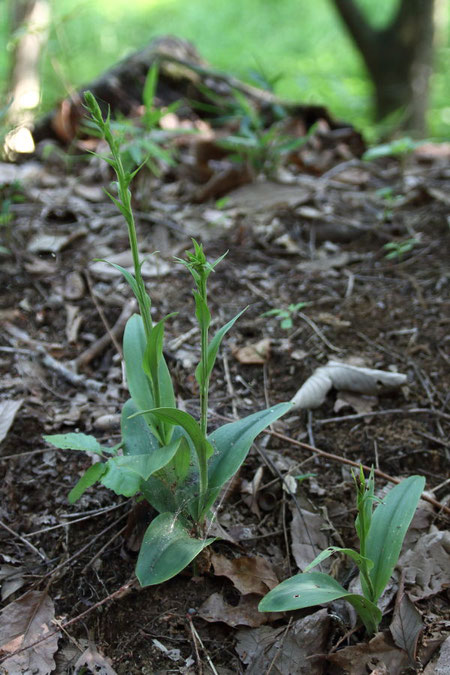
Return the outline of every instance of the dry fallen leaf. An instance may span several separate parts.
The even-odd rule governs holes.
[[[95,645],[91,644],[80,656],[77,661],[74,668],[74,673],[82,672],[86,672],[86,667],[90,670],[88,671],[97,675],[117,675],[116,671],[111,666],[111,660],[103,656],[97,649]]]
[[[23,398],[18,400],[6,400],[0,401],[0,443],[4,440],[14,420],[15,416],[23,403]]]
[[[405,591],[401,582],[394,611],[393,618],[390,627],[390,631],[396,645],[407,652],[410,659],[411,665],[415,665],[416,659],[417,645],[418,639],[424,627],[421,616]]]
[[[214,573],[218,576],[225,576],[231,580],[234,585],[243,595],[252,594],[265,595],[268,591],[273,589],[279,582],[271,566],[264,558],[257,556],[252,558],[244,556],[231,560],[220,554],[212,554],[211,561],[214,567]]]
[[[403,385],[407,379],[407,375],[360,367],[334,361],[329,361],[327,365],[316,369],[297,392],[292,400],[294,404],[293,409],[311,409],[319,407],[324,401],[331,388],[369,395],[376,395],[385,390],[395,389]]]
[[[46,592],[32,591],[21,599],[7,606],[0,616],[0,655],[6,656],[26,647],[45,637],[54,631],[52,621],[54,617],[54,604]],[[61,633],[57,633],[36,645],[6,659],[2,665],[6,673],[17,675],[30,672],[36,675],[48,675],[55,667],[54,655],[57,649],[58,639]]]
[[[399,673],[408,666],[408,656],[404,650],[397,648],[388,632],[378,633],[367,643],[361,643],[354,646],[347,647],[327,657],[329,661],[345,671],[346,675],[366,675],[370,672],[389,673],[392,675]]]
[[[256,343],[239,348],[233,350],[233,355],[241,364],[252,365],[262,365],[267,362],[270,357],[270,350],[271,342],[269,338],[265,338]]]
[[[326,525],[322,517],[319,515],[303,509],[299,512],[298,508],[292,507],[293,516],[290,528],[291,532],[292,546],[292,553],[299,569],[303,570],[320,552],[328,547],[330,543],[326,534],[320,529]],[[330,568],[331,562],[331,558],[322,563],[322,571],[326,571]]]
[[[450,672],[450,635],[443,643],[439,651],[438,660],[428,663],[424,671],[424,675],[448,675]]]
[[[444,588],[450,586],[450,567],[449,563],[450,547],[450,531],[438,531],[433,527],[433,531],[422,536],[412,549],[407,550],[401,557],[398,564],[403,569],[405,576],[405,585],[409,587],[408,591],[412,600],[421,600],[441,592]]]
[[[322,654],[326,651],[330,620],[327,609],[322,609],[295,622],[289,627],[284,627],[275,629],[265,626],[252,630],[244,629],[238,630],[236,650],[242,662],[247,665],[246,675],[258,675],[269,672],[272,663],[276,664],[276,668],[272,672],[281,675],[322,675],[325,671],[326,663],[321,656],[314,658],[316,654]]]
[[[15,567],[12,565],[5,564],[0,566],[1,596],[3,601],[23,586],[25,582],[22,575],[26,572],[24,567]]]
[[[246,595],[241,597],[238,606],[233,606],[225,602],[220,593],[213,593],[199,608],[198,615],[207,622],[223,622],[232,627],[243,625],[253,627],[258,627],[270,621],[273,617],[280,618],[280,614],[264,613],[258,611],[258,606],[260,599],[260,595]]]

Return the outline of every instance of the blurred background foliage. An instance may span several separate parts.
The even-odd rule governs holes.
[[[181,0],[50,0],[51,15],[49,36],[42,53],[40,68],[42,87],[40,113],[47,111],[60,99],[73,92],[76,87],[90,81],[111,65],[159,35],[171,34],[191,40],[206,60],[214,67],[253,83],[269,82],[277,94],[288,99],[325,104],[335,116],[349,121],[366,132],[369,138],[374,139],[381,130],[374,127],[372,120],[372,86],[360,54],[351,40],[331,2],[325,0]],[[429,135],[440,140],[450,138],[450,3],[446,0],[436,0],[435,13],[434,60],[428,121]],[[0,14],[0,35],[7,48],[0,50],[0,80],[4,95],[7,89],[9,60],[18,36],[11,32],[6,11]],[[359,4],[375,26],[383,26],[390,20],[398,5],[398,0],[359,0]]]

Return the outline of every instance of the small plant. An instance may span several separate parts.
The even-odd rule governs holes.
[[[180,133],[175,130],[170,132],[162,129],[160,125],[161,120],[166,114],[175,112],[180,107],[180,102],[175,102],[164,109],[159,108],[155,106],[155,98],[159,72],[157,62],[149,69],[143,90],[143,103],[144,111],[138,122],[124,118],[110,122],[111,129],[120,138],[121,156],[125,170],[132,170],[139,166],[145,165],[153,173],[158,176],[161,172],[160,165],[175,166],[175,161],[172,150],[162,146],[175,134]]]
[[[286,309],[280,308],[276,308],[268,311],[262,314],[263,317],[268,316],[275,316],[280,322],[280,327],[284,330],[289,331],[293,326],[293,321],[296,314],[302,309],[311,303],[305,302],[301,302],[294,304],[290,304]]]
[[[118,141],[112,134],[109,116],[104,120],[97,102],[88,91],[85,95],[86,104],[96,125],[110,147],[111,157],[105,158],[117,174],[118,199],[109,195],[126,220],[134,264],[134,276],[118,265],[110,263],[123,274],[137,298],[140,314],[130,318],[125,329],[123,347],[127,381],[131,397],[124,405],[121,417],[122,442],[113,447],[101,446],[94,437],[77,432],[43,437],[58,448],[94,452],[100,459],[89,468],[70,493],[69,500],[73,503],[89,487],[98,481],[118,494],[129,497],[140,495],[160,513],[149,526],[144,536],[136,567],[136,574],[142,586],[158,584],[176,575],[190,563],[214,538],[208,538],[208,519],[213,517],[212,509],[224,485],[236,472],[244,460],[255,438],[260,432],[290,409],[291,403],[281,403],[208,433],[208,398],[209,382],[221,341],[242,313],[238,314],[209,338],[210,314],[207,295],[207,279],[225,256],[209,263],[200,244],[194,241],[194,252],[186,252],[186,259],[176,260],[186,267],[194,279],[195,313],[201,332],[201,357],[195,373],[200,393],[200,420],[177,408],[170,373],[163,355],[164,326],[172,313],[153,325],[150,311],[151,303],[143,282],[129,186],[135,173],[124,170]]]
[[[300,609],[326,603],[343,597],[354,607],[370,635],[376,632],[381,621],[382,615],[377,603],[387,584],[398,560],[405,535],[415,511],[425,484],[425,478],[418,476],[411,476],[390,490],[381,501],[374,496],[374,473],[372,469],[367,481],[361,467],[358,480],[355,476],[357,495],[357,516],[355,522],[355,528],[360,544],[360,551],[332,546],[321,552],[307,567],[303,572],[281,583],[266,595],[259,604],[259,610],[274,612]],[[363,595],[349,592],[328,574],[308,571],[335,553],[339,552],[349,557],[358,567]],[[373,512],[374,501],[379,501],[377,508]]]
[[[386,252],[385,258],[389,260],[402,259],[404,255],[412,250],[416,245],[420,243],[419,238],[409,238],[402,241],[387,242],[383,247]]]
[[[415,141],[409,137],[405,137],[396,139],[388,143],[385,143],[371,147],[363,155],[363,160],[369,161],[385,157],[396,157],[403,158],[409,155],[418,147],[423,144],[423,141],[419,142]]]

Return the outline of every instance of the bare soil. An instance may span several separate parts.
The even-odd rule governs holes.
[[[93,358],[79,358],[111,330],[132,296],[121,276],[107,276],[92,264],[92,258],[107,258],[128,248],[125,226],[99,188],[110,179],[98,162],[78,162],[70,170],[49,160],[19,167],[22,187],[4,183],[2,199],[12,199],[12,221],[4,229],[4,244],[12,253],[2,256],[0,290],[0,400],[24,400],[0,449],[1,501],[0,562],[20,572],[21,584],[4,602],[4,607],[31,589],[48,590],[59,625],[79,616],[60,636],[56,672],[149,673],[213,673],[256,672],[252,657],[235,650],[239,636],[260,626],[256,609],[235,613],[235,623],[208,616],[203,604],[215,593],[236,610],[243,596],[227,577],[214,575],[214,556],[265,558],[280,581],[299,571],[292,548],[296,534],[291,527],[296,508],[317,514],[329,544],[354,546],[354,492],[350,469],[339,458],[372,466],[393,477],[425,475],[428,494],[448,507],[449,349],[449,158],[422,155],[413,157],[404,171],[393,159],[371,164],[355,163],[328,177],[294,176],[287,196],[282,185],[263,179],[230,194],[226,204],[191,205],[178,182],[142,176],[135,192],[139,236],[146,251],[161,251],[148,282],[156,318],[177,310],[177,316],[167,323],[166,357],[172,370],[178,399],[191,413],[198,413],[194,367],[199,354],[190,277],[172,258],[190,247],[190,235],[201,240],[210,259],[228,250],[228,256],[211,277],[209,296],[214,322],[219,326],[248,304],[248,309],[225,341],[211,385],[211,428],[236,415],[243,416],[269,405],[291,399],[304,381],[329,359],[348,360],[376,369],[406,373],[408,385],[369,400],[361,395],[337,406],[342,394],[331,391],[323,405],[314,411],[295,411],[275,424],[276,433],[334,455],[328,458],[272,434],[262,434],[220,506],[218,521],[232,540],[218,539],[197,566],[162,585],[140,589],[133,576],[140,537],[154,514],[102,488],[90,489],[75,506],[68,505],[67,493],[92,460],[83,453],[57,451],[44,443],[43,434],[79,430],[111,443],[119,440],[118,414],[127,394],[117,347],[106,339]],[[434,592],[415,602],[423,622],[413,663],[397,666],[375,661],[346,669],[332,663],[326,654],[369,640],[342,609],[330,609],[328,629],[311,662],[287,667],[277,660],[260,673],[421,672],[449,632],[448,590],[436,586]],[[303,301],[309,304],[293,317],[293,328],[283,330],[276,316],[262,317],[263,312]],[[80,653],[92,644],[110,662],[89,670],[73,670]],[[318,611],[314,609],[266,618],[265,627],[290,629],[292,622]],[[416,238],[414,248],[389,261],[384,243]],[[431,505],[427,526],[442,531],[448,526],[448,514]],[[298,484],[295,501],[282,485],[283,475],[315,474]],[[241,349],[264,341],[260,363],[245,363]],[[391,593],[381,628],[389,630],[396,593]],[[392,188],[392,199],[381,196],[380,188]],[[340,563],[338,577],[348,572]],[[127,584],[124,591],[101,603]],[[69,381],[76,369],[79,381]]]

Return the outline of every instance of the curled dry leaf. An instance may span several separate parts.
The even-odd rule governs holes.
[[[273,589],[279,582],[271,566],[264,558],[257,556],[252,558],[244,556],[231,560],[220,554],[212,554],[211,561],[214,567],[215,576],[225,576],[231,580],[234,585],[243,595],[250,594],[265,595],[268,591]]]
[[[52,672],[55,667],[54,655],[57,649],[57,645],[60,634],[58,633],[17,654],[13,655],[17,651],[40,640],[53,632],[54,606],[49,596],[44,592],[32,591],[21,599],[9,605],[0,616],[0,655],[4,657],[10,655],[2,664],[4,672],[13,674],[30,673],[37,675],[46,675]]]
[[[447,675],[450,671],[450,635],[443,643],[439,651],[439,654],[437,660],[428,663],[424,671],[424,675]]]
[[[329,361],[327,365],[316,369],[297,392],[292,400],[294,404],[293,409],[311,409],[319,407],[324,401],[328,393],[332,388],[369,395],[376,395],[384,391],[395,389],[406,383],[407,375],[355,366],[334,361]]]
[[[327,642],[330,624],[330,620],[327,609],[322,609],[297,621],[289,627],[284,627],[275,629],[265,626],[252,630],[244,629],[238,630],[236,650],[242,662],[247,665],[246,675],[258,675],[269,672],[271,664],[276,663],[276,668],[272,671],[284,675],[322,675],[325,671],[326,664],[321,656],[327,649]]]

